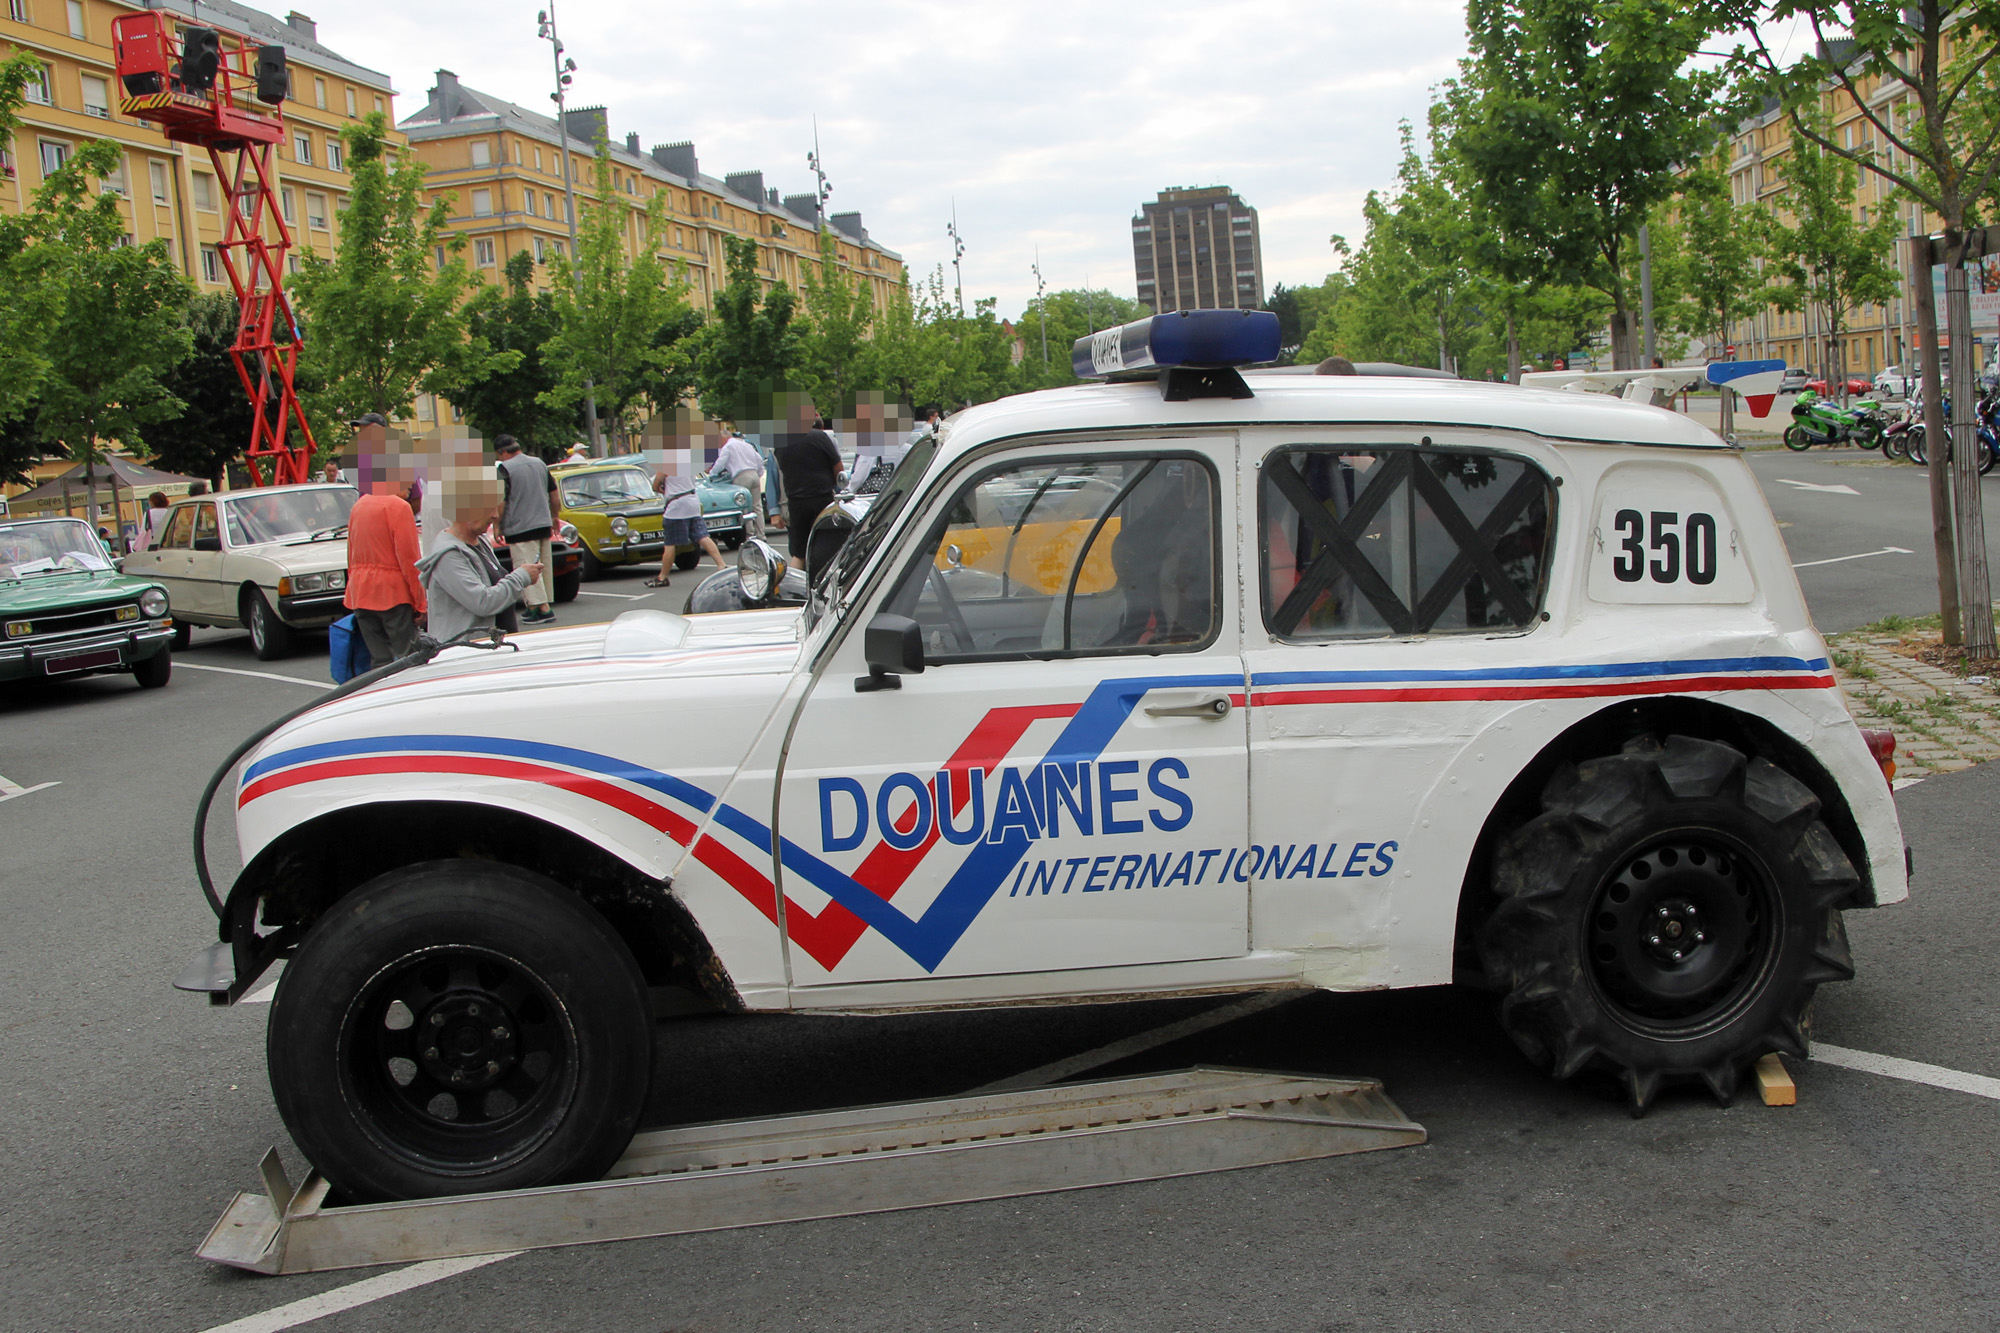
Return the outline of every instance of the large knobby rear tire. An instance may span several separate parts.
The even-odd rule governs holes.
[[[1504,987],[1501,1023],[1530,1060],[1563,1080],[1594,1066],[1621,1080],[1635,1114],[1643,1114],[1663,1083],[1699,1078],[1726,1105],[1743,1068],[1771,1050],[1805,1058],[1808,1008],[1818,984],[1854,975],[1839,908],[1860,882],[1850,861],[1818,815],[1821,803],[1803,783],[1771,763],[1713,740],[1641,737],[1618,754],[1562,766],[1543,790],[1542,813],[1505,838],[1495,854],[1494,887],[1501,900],[1481,933],[1484,968]]]
[[[281,978],[268,1028],[267,1060],[276,1106],[303,1154],[343,1193],[362,1200],[398,1199],[525,1188],[600,1177],[628,1145],[644,1105],[651,1069],[651,1011],[643,977],[629,950],[605,921],[572,894],[542,876],[492,862],[457,860],[426,863],[385,874],[347,896],[315,924]]]

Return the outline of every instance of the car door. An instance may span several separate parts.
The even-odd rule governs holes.
[[[1526,698],[1556,698],[1573,689],[1537,634],[1555,535],[1557,486],[1528,447],[1468,432],[1373,429],[1266,434],[1255,448],[1257,603],[1245,653],[1253,689],[1250,726],[1253,946],[1312,954],[1306,972],[1353,986],[1447,980],[1456,906],[1467,857],[1491,805],[1456,769],[1469,742]],[[1503,779],[1520,756],[1502,752],[1479,774]]]
[[[1231,874],[1247,829],[1243,672],[1231,599],[1235,558],[1220,534],[1234,529],[1233,434],[1186,441],[1021,447],[950,477],[883,567],[889,573],[852,608],[795,720],[780,791],[785,930],[794,986],[1020,973],[1237,957],[1246,947],[1246,883]],[[865,625],[877,613],[914,619],[925,643],[925,670],[878,689],[864,659]]]
[[[234,611],[233,600],[224,595],[222,538],[215,502],[205,500],[195,504],[190,546],[187,555],[187,586],[191,609],[208,617],[225,617]]]
[[[175,507],[164,525],[160,539],[153,549],[127,558],[126,567],[132,573],[155,578],[167,589],[172,611],[178,613],[195,612],[194,598],[189,585],[191,547],[195,505],[185,504]]]

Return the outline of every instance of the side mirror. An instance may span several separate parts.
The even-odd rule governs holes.
[[[879,612],[864,629],[864,657],[871,674],[855,679],[856,692],[866,692],[901,688],[900,674],[921,674],[925,668],[921,627],[913,618]]]
[[[221,552],[221,540],[219,536],[210,536],[208,537],[198,537],[193,540],[192,549],[204,552]]]

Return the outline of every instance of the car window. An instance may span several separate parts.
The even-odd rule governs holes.
[[[1216,486],[1207,462],[1190,456],[1036,459],[991,468],[967,482],[945,508],[887,602],[887,610],[915,618],[923,628],[927,660],[939,662],[1121,651],[1156,652],[1199,648],[1213,639],[1218,623]]]
[[[252,545],[293,539],[328,538],[339,534],[359,496],[353,488],[327,488],[244,495],[230,498],[225,505],[231,545]],[[197,536],[212,534],[199,530]]]
[[[204,503],[195,507],[195,518],[192,538],[197,542],[218,537],[218,527],[215,508],[212,504]]]
[[[186,505],[175,509],[159,544],[160,548],[188,549],[191,545],[194,511],[198,506]]]
[[[1298,640],[1520,629],[1539,619],[1554,531],[1555,491],[1547,475],[1521,458],[1473,450],[1296,446],[1276,450],[1265,461],[1260,489],[1263,617],[1267,628],[1282,638]]]
[[[565,507],[584,508],[652,499],[654,495],[650,474],[639,468],[616,468],[565,476],[560,479],[562,502]]]

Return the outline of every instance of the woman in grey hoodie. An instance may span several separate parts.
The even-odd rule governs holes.
[[[502,498],[499,482],[489,475],[448,481],[444,499],[452,520],[431,551],[416,566],[428,600],[427,634],[443,643],[472,628],[492,629],[495,616],[516,601],[524,588],[541,577],[542,565],[530,562],[506,574],[478,536],[494,519]]]

